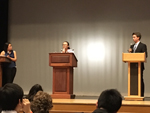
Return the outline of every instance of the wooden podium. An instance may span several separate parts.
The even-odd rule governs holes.
[[[145,97],[141,97],[141,62],[145,62],[146,60],[146,58],[145,53],[124,53],[123,52],[122,57],[123,62],[128,62],[128,96],[123,97],[126,99],[124,100],[143,100],[144,98]]]
[[[53,68],[53,91],[52,98],[57,98],[66,99],[75,98],[75,95],[73,95],[73,67],[77,67],[77,60],[74,54],[72,53],[49,53],[49,66],[52,66]]]
[[[0,56],[0,87],[2,87],[2,63],[10,63],[12,61],[10,59],[4,56]]]

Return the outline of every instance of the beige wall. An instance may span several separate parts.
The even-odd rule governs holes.
[[[52,67],[49,67],[49,60],[48,53],[53,52],[59,52],[62,46],[62,42],[66,40],[70,42],[70,46],[75,50],[75,54],[78,60],[78,68],[75,68],[74,73],[74,94],[79,95],[94,95],[98,96],[102,90],[110,88],[115,88],[119,90],[123,95],[127,95],[127,64],[122,62],[122,52],[126,52],[130,45],[130,43],[133,43],[131,34],[135,31],[140,31],[142,34],[142,42],[147,44],[149,54],[150,48],[149,28],[150,22],[150,17],[149,12],[150,8],[147,1],[143,1],[137,2],[137,0],[104,0],[35,0],[11,0],[9,10],[10,11],[9,18],[9,38],[13,46],[13,49],[17,51],[17,74],[14,82],[22,86],[25,92],[27,94],[32,85],[38,83],[42,85],[45,91],[51,93],[52,89]],[[146,96],[150,96],[150,82],[149,84],[150,76],[149,77],[150,70],[149,59],[147,59],[146,68],[144,73],[144,77],[146,88],[145,92]]]

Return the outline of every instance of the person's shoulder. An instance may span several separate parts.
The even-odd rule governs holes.
[[[17,53],[15,52],[17,51],[13,50],[12,49],[13,53]]]
[[[97,108],[97,109],[92,112],[93,113],[108,113],[106,110]]]
[[[3,55],[5,55],[5,51],[2,51],[0,54]]]
[[[68,49],[67,52],[70,53],[74,53],[73,49]]]
[[[143,45],[147,45],[141,42],[138,44]]]
[[[140,41],[139,45],[141,48],[146,47],[147,47],[147,45],[141,42]]]
[[[3,53],[5,53],[5,51],[0,52]]]

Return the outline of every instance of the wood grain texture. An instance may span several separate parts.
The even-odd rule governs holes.
[[[60,112],[61,111],[62,113],[66,111],[66,113],[70,111],[75,112],[91,112],[95,110],[96,108],[96,104],[97,100],[95,99],[53,99],[53,107],[51,111],[52,113],[52,111],[56,112],[56,111]],[[149,113],[150,109],[150,101],[124,101],[123,99],[122,104],[122,105],[118,112],[119,113],[125,113],[123,112],[128,113]]]
[[[4,56],[0,56],[0,87],[2,87],[2,63],[10,63],[12,61],[10,59]]]
[[[125,98],[125,100],[141,100],[145,99],[141,97],[141,62],[145,62],[145,53],[122,53],[122,61],[124,62],[128,62],[128,96],[123,97]],[[138,66],[136,70],[136,66],[133,65],[136,63],[138,63]],[[134,98],[131,97],[135,96],[134,97]]]
[[[77,66],[77,60],[74,54],[70,53],[64,53],[66,54],[60,53],[50,53],[49,56],[49,65],[52,66],[53,66],[53,91],[52,98],[73,98],[76,96],[74,95],[73,94],[73,67],[76,66]]]
[[[123,62],[139,62],[140,61],[141,62],[145,62],[146,60],[146,58],[145,53],[122,53],[122,58]]]

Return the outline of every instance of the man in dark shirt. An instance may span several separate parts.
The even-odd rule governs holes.
[[[122,104],[122,97],[120,93],[115,89],[109,89],[111,90],[107,90],[103,91],[99,97],[97,104],[97,109],[92,112],[94,113],[117,113],[117,112],[120,108]]]
[[[132,33],[132,37],[134,42],[134,44],[130,46],[129,52],[132,53],[144,53],[144,51],[146,55],[146,59],[148,57],[147,48],[146,44],[145,44],[140,41],[141,39],[141,33],[137,32],[133,32],[135,33]],[[143,76],[143,72],[145,68],[144,69],[144,64],[142,61],[141,66],[141,96],[145,97],[144,96],[144,83]]]

